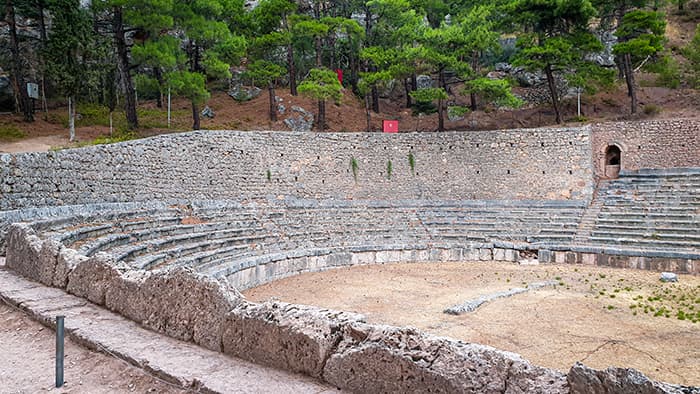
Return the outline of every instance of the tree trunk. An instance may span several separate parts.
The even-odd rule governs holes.
[[[372,109],[375,113],[379,113],[380,109],[379,102],[379,94],[377,86],[373,86],[371,90],[372,102]]]
[[[287,46],[287,60],[288,64],[289,74],[290,94],[297,97],[296,71],[294,61],[293,47],[290,42]]]
[[[25,82],[22,73],[21,61],[18,36],[17,35],[14,5],[12,0],[6,0],[6,16],[10,38],[10,48],[12,60],[12,67],[13,81],[15,97],[16,111],[21,111],[26,122],[34,122],[33,111],[33,107],[27,91]]]
[[[406,97],[406,108],[410,108],[412,104],[411,96],[410,94],[411,92],[410,81],[411,80],[406,78],[405,80],[404,78],[404,85]]]
[[[444,100],[440,99],[438,101],[438,131],[441,132],[445,131],[444,124],[444,110],[443,106],[444,104]]]
[[[317,131],[322,132],[324,131],[326,127],[325,120],[325,100],[319,100],[318,103],[318,116],[317,127]]]
[[[315,42],[316,62],[316,67],[318,68],[322,67],[322,41],[321,37],[316,36],[318,37],[315,37]]]
[[[75,139],[75,116],[76,112],[75,107],[75,103],[72,97],[70,95],[68,98],[69,126],[69,137],[70,135],[69,141],[74,143]]]
[[[275,89],[274,82],[270,81],[268,86],[269,98],[269,114],[270,120],[274,122],[277,121],[277,108],[275,94]]]
[[[635,82],[634,75],[634,71],[632,68],[631,55],[626,53],[623,57],[623,66],[625,73],[625,77],[628,90],[628,94],[631,100],[631,113],[634,114],[637,112],[637,98]]]
[[[444,125],[444,107],[445,101],[439,98],[438,103],[438,131],[442,132],[445,130]],[[441,68],[438,73],[439,81],[439,87],[443,89],[447,92],[446,86],[447,86],[445,77],[444,68]]]
[[[561,115],[560,112],[558,95],[554,78],[553,72],[550,65],[547,65],[544,70],[546,75],[551,98],[554,111],[555,111],[556,123],[558,124],[562,123]]]
[[[471,63],[472,71],[476,74],[474,75],[478,75],[479,67],[479,52],[477,51],[473,51],[472,56]],[[471,94],[470,92],[470,106],[472,111],[476,111],[477,109],[477,97],[476,93],[472,92]]]
[[[118,67],[124,90],[125,111],[127,123],[127,127],[131,130],[138,128],[138,120],[136,108],[135,93],[132,79],[130,73],[130,66],[123,22],[122,13],[122,8],[117,6],[113,8],[113,20],[112,20],[115,44],[117,51],[117,55]]]
[[[200,130],[200,116],[198,104],[193,100],[191,102],[192,109],[193,125],[193,130]]]
[[[155,66],[153,70],[155,79],[157,80],[159,86],[159,90],[157,98],[157,108],[162,108],[163,104],[163,94],[161,91],[164,85],[164,81],[160,67]]]
[[[370,100],[370,96],[366,93],[364,97],[365,101],[365,105],[366,121],[366,131],[368,132],[372,132],[371,121]]]

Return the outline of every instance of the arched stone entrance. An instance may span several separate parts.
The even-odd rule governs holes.
[[[610,145],[606,148],[605,155],[605,178],[618,178],[621,166],[621,152],[620,148],[616,145]]]

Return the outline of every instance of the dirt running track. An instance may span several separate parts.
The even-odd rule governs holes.
[[[681,276],[679,284],[659,283],[659,273],[571,265],[523,266],[505,263],[424,263],[363,266],[295,276],[248,290],[244,295],[255,302],[272,298],[294,303],[307,304],[362,313],[370,322],[406,326],[410,325],[435,334],[488,345],[518,353],[536,364],[566,371],[578,360],[592,367],[603,368],[611,365],[637,368],[655,379],[686,385],[700,385],[700,321],[679,320],[677,316],[679,310],[700,315],[700,277]],[[557,280],[559,285],[522,294],[484,304],[475,312],[459,316],[451,316],[441,312],[446,308],[480,296],[545,280]],[[662,313],[654,316],[663,306]]]

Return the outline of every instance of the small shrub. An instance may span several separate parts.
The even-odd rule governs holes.
[[[392,162],[393,161],[389,160],[387,162],[387,179],[391,179],[393,168]]]
[[[408,161],[410,169],[412,174],[415,175],[415,158],[412,152],[409,152],[408,157]]]
[[[661,112],[661,108],[653,104],[646,104],[643,108],[643,110],[644,114],[652,116],[657,115]]]
[[[268,182],[271,182],[271,170],[268,169],[266,172],[266,177]]]
[[[0,125],[0,140],[5,141],[10,141],[24,138],[27,135],[17,127],[13,125]]]
[[[353,157],[351,159],[351,168],[353,175],[354,180],[357,182],[358,178],[358,170],[359,168],[357,160]]]

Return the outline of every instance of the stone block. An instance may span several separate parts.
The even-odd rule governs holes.
[[[97,253],[97,254],[77,264],[68,276],[68,280],[66,291],[79,297],[85,298],[94,303],[100,305],[105,305],[105,295],[110,285],[123,273],[128,271],[129,267],[122,263],[115,263],[111,255],[104,253]]]
[[[533,366],[515,354],[502,352],[492,348],[428,335],[414,329],[356,323],[344,326],[343,337],[336,352],[328,359],[323,374],[326,381],[340,388],[356,392],[378,393],[383,392],[486,393],[567,393],[566,380],[564,375],[556,371]]]
[[[693,394],[700,394],[700,388],[687,387],[659,382],[651,380],[639,371],[631,368],[620,368],[610,367],[605,370],[595,370],[577,362],[570,370],[567,376],[567,380],[570,387],[570,394],[607,394],[611,393],[622,394],[678,394],[682,393]]]
[[[314,307],[275,302],[259,304],[244,301],[226,315],[222,340],[224,353],[258,363],[294,372],[302,373],[320,378],[325,361],[331,354],[335,345],[340,339],[342,326],[349,322],[362,321],[363,317],[354,313],[332,311]]]
[[[506,261],[506,250],[504,249],[498,248],[494,248],[493,251],[493,259],[496,261]]]
[[[555,254],[554,255],[554,260],[556,264],[565,264],[566,262],[566,252],[562,251],[555,251],[551,253]]]
[[[206,348],[217,351],[221,350],[222,326],[228,312],[242,301],[243,297],[225,281],[219,281],[205,275],[195,273],[189,268],[178,268],[173,270],[154,272],[146,277],[138,287],[142,298],[140,302],[144,312],[139,317],[144,326],[181,340],[191,341]],[[128,280],[121,280],[122,288],[126,290],[130,287]],[[127,310],[128,305],[114,309]],[[127,302],[129,297],[120,297]]]
[[[57,261],[52,285],[56,287],[65,289],[68,283],[68,278],[71,271],[80,263],[85,261],[89,258],[72,249],[68,248],[62,248],[57,257]]]
[[[481,248],[483,249],[479,249],[479,260],[482,261],[488,261],[493,260],[493,258],[492,249],[486,248]]]
[[[351,265],[361,265],[374,264],[376,259],[375,252],[357,252],[352,254],[352,258]]]
[[[589,265],[593,266],[596,265],[596,254],[592,253],[581,253],[581,260],[584,265]]]
[[[33,230],[26,224],[12,224],[9,229],[6,238],[6,266],[25,278],[35,281],[39,281],[41,276],[41,270],[39,265],[42,242],[35,234]]]

